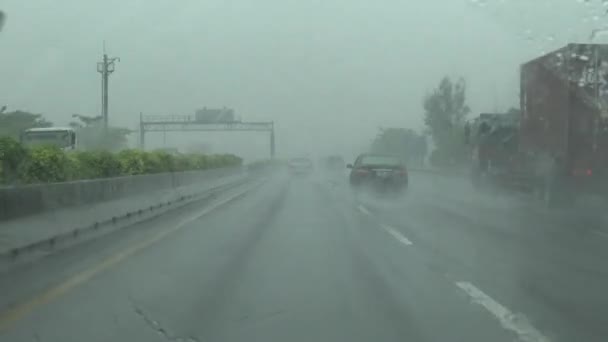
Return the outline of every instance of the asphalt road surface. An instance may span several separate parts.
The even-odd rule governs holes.
[[[197,204],[92,242],[88,242],[0,276],[0,341],[265,341],[464,341],[608,341],[608,235],[603,230],[603,222],[595,216],[573,212],[556,212],[534,206],[525,197],[474,193],[465,180],[419,174],[411,174],[411,187],[404,198],[385,198],[350,192],[343,174],[317,174],[306,177],[275,176],[262,184],[237,189],[212,203]]]

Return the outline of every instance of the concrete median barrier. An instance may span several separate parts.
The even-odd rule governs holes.
[[[31,185],[20,187],[0,188],[0,266],[13,263],[17,260],[28,259],[28,255],[45,254],[82,240],[91,238],[154,217],[191,202],[213,197],[225,190],[246,182],[252,178],[245,168],[233,168],[146,175],[50,184]]]
[[[60,183],[44,184],[0,188],[0,226],[2,221],[43,213],[47,211],[92,204],[135,196],[149,192],[176,188],[233,175],[243,172],[242,168],[221,169],[131,176],[104,179],[86,180]]]

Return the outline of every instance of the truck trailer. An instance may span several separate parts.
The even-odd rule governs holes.
[[[520,67],[520,108],[519,112],[480,116],[467,129],[472,147],[472,175],[474,182],[479,184],[481,180],[513,186],[533,192],[548,204],[566,203],[581,195],[590,194],[604,196],[608,195],[607,179],[608,175],[608,44],[570,44],[562,48],[527,62]]]

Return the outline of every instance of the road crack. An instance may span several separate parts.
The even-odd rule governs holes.
[[[137,306],[133,300],[131,300],[132,307],[137,315],[141,317],[144,322],[152,329],[168,341],[173,342],[201,342],[200,340],[194,337],[182,337],[175,334],[168,330],[158,321],[153,319],[152,317],[139,307]]]

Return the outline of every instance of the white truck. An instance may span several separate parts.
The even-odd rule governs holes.
[[[63,150],[72,150],[76,149],[77,143],[76,132],[71,127],[47,127],[45,128],[33,128],[25,130],[21,135],[21,141],[25,146],[48,145],[53,145],[58,147]]]

